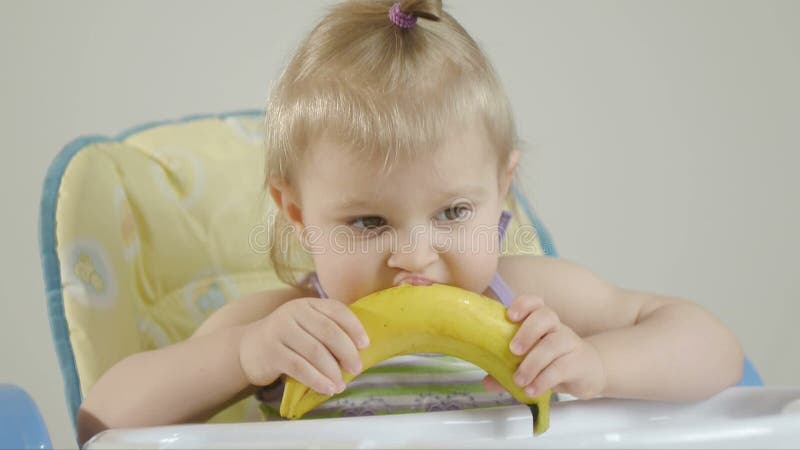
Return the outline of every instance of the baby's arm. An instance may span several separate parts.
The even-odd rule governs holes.
[[[525,358],[532,360],[519,366],[529,368],[530,384],[539,390],[559,386],[581,390],[580,386],[592,386],[594,381],[599,380],[599,391],[593,394],[603,396],[675,401],[702,399],[736,383],[741,376],[743,361],[742,349],[734,334],[712,315],[692,302],[671,297],[628,290],[611,285],[580,266],[558,258],[521,256],[502,258],[499,271],[516,293],[541,298],[531,301],[519,296],[508,312],[531,310],[529,317],[549,317],[556,323],[549,339],[546,332],[541,342],[552,343],[553,350],[531,350]],[[522,329],[539,335],[536,324],[523,322]],[[537,304],[556,314],[536,314]],[[543,366],[551,366],[556,370],[544,370]]]
[[[253,393],[256,388],[249,384],[241,368],[239,347],[244,325],[262,318],[281,305],[294,298],[300,297],[304,294],[294,288],[257,293],[228,304],[209,317],[188,340],[156,350],[134,354],[118,362],[102,376],[87,394],[78,412],[78,439],[81,445],[95,434],[107,428],[134,427],[204,421],[234,402]]]

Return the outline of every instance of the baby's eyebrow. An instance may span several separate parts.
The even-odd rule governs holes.
[[[372,201],[362,198],[344,198],[336,203],[336,208],[341,210],[352,209],[372,209],[375,205]]]
[[[484,186],[477,185],[473,186],[465,186],[447,190],[442,192],[440,195],[440,200],[445,202],[450,201],[454,201],[460,199],[473,200],[478,199],[482,199],[487,195],[487,191]]]
[[[473,186],[468,186],[446,189],[438,193],[435,193],[437,201],[441,203],[454,202],[461,199],[474,201],[484,199],[487,194],[487,190],[484,186],[477,185]],[[346,210],[361,209],[368,210],[375,209],[379,204],[373,199],[358,197],[345,197],[335,203],[336,210]]]

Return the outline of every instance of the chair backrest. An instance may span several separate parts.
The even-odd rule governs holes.
[[[41,204],[40,241],[50,321],[73,423],[83,395],[109,367],[130,354],[158,348],[186,339],[213,311],[228,302],[254,291],[282,286],[270,265],[264,238],[270,207],[263,189],[264,158],[261,112],[252,111],[213,116],[198,116],[137,127],[114,138],[83,137],[67,145],[52,163],[45,180]],[[513,218],[508,233],[523,225],[535,232],[528,239],[505,246],[504,253],[556,254],[549,235],[521,194],[515,191],[520,213]],[[257,403],[249,398],[215,416],[214,421],[258,420]]]

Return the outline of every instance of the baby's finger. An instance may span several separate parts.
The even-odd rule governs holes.
[[[512,352],[517,355],[527,354],[533,345],[541,339],[545,334],[557,331],[560,322],[558,317],[552,309],[545,307],[540,307],[532,312],[524,321],[514,337],[511,341],[509,347]]]
[[[554,360],[571,351],[574,347],[572,341],[566,333],[558,332],[554,332],[546,335],[528,354],[520,364],[514,376],[514,380],[517,385],[521,387],[527,386],[546,367],[551,364]]]
[[[355,314],[346,306],[343,303],[330,299],[310,303],[313,308],[329,317],[343,329],[351,339],[358,349],[365,349],[369,344],[369,338],[362,324]]]
[[[332,318],[316,309],[312,308],[307,314],[303,315],[302,321],[298,323],[309,333],[325,346],[341,365],[343,369],[352,374],[357,374],[362,370],[362,366],[359,353],[349,335]]]
[[[565,363],[566,359],[564,356],[556,359],[541,371],[526,388],[525,391],[528,396],[533,397],[542,393],[549,389],[552,389],[564,382],[567,381],[568,375]]]
[[[490,392],[499,393],[506,392],[506,390],[495,378],[490,375],[483,378],[482,383],[485,389]]]
[[[509,307],[507,313],[508,318],[513,322],[517,322],[526,318],[531,312],[544,305],[544,302],[542,298],[538,296],[524,294],[515,298]]]
[[[302,324],[295,322],[296,329],[292,334],[292,338],[283,340],[283,344],[304,359],[313,366],[333,384],[336,392],[343,390],[345,386],[342,376],[339,364],[327,347],[306,329]]]
[[[334,395],[338,390],[335,384],[308,361],[291,348],[284,346],[285,351],[282,355],[285,373],[306,385],[321,394],[328,395]]]

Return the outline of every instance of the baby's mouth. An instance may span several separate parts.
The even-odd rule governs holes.
[[[434,283],[430,280],[422,276],[410,275],[412,276],[407,276],[400,279],[397,285],[401,285],[406,284],[416,286],[428,286]]]

